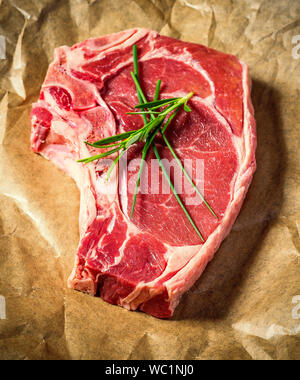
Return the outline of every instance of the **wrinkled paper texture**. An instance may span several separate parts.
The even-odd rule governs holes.
[[[300,359],[300,191],[300,170],[299,166],[300,136],[299,114],[300,102],[300,2],[296,0],[234,0],[228,1],[172,0],[0,0],[0,359],[267,359]],[[87,38],[120,31],[131,27],[147,27],[169,36],[207,45],[213,48],[236,55],[250,66],[253,83],[253,95],[258,131],[257,171],[245,204],[232,232],[195,286],[185,295],[172,320],[162,321],[139,312],[130,312],[107,304],[101,300],[67,289],[66,282],[72,268],[79,237],[78,227],[79,195],[74,182],[45,159],[32,153],[29,146],[31,105],[37,98],[55,47],[74,44]]]

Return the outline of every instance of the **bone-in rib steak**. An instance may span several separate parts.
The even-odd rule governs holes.
[[[81,192],[80,241],[74,269],[69,280],[70,287],[93,295],[99,295],[107,302],[132,310],[140,310],[160,318],[171,317],[181,297],[197,280],[230,230],[240,210],[256,168],[255,156],[256,136],[254,113],[250,97],[251,85],[247,66],[235,57],[195,44],[174,40],[145,29],[135,29],[95,39],[91,39],[71,47],[60,47],[55,52],[55,59],[50,67],[38,101],[32,109],[32,149],[50,160],[75,180]],[[129,219],[134,195],[128,185],[136,180],[137,166],[121,173],[121,169],[115,170],[109,182],[106,177],[107,165],[101,160],[86,165],[77,163],[78,159],[88,157],[98,151],[86,145],[84,141],[91,142],[129,130],[141,128],[144,119],[138,115],[126,115],[138,102],[136,90],[129,72],[133,69],[132,46],[138,45],[140,68],[140,78],[145,94],[152,100],[157,79],[162,79],[161,97],[179,97],[191,92],[196,93],[190,103],[191,113],[182,112],[177,115],[168,130],[168,138],[181,159],[200,160],[204,168],[203,179],[196,178],[197,185],[202,186],[206,199],[218,216],[217,221],[203,203],[189,204],[188,199],[192,195],[184,192],[181,197],[205,239],[204,245],[187,219],[172,193],[141,191],[138,196],[133,219]],[[171,160],[170,152],[158,138],[157,145],[162,157]],[[142,155],[138,145],[129,150],[128,163]],[[149,167],[154,155],[150,152],[148,158]],[[163,182],[161,172],[156,180]]]

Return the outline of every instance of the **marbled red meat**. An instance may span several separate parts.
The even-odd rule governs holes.
[[[69,280],[70,287],[93,295],[99,295],[107,302],[132,310],[140,310],[160,318],[171,317],[181,297],[198,279],[224,239],[229,233],[241,208],[256,168],[255,156],[256,136],[254,113],[250,97],[251,83],[247,66],[235,57],[199,45],[172,39],[144,29],[134,29],[96,39],[91,39],[71,47],[61,47],[55,51],[55,59],[50,67],[38,102],[32,106],[32,149],[52,161],[76,181],[81,193],[80,228],[80,241],[74,268]],[[204,244],[184,214],[173,194],[163,191],[164,178],[161,172],[154,178],[151,169],[155,157],[153,151],[149,152],[140,191],[137,199],[133,220],[130,215],[138,167],[142,146],[136,145],[128,151],[126,176],[118,167],[113,173],[109,183],[106,179],[108,164],[104,159],[88,164],[78,164],[77,160],[99,152],[85,144],[126,131],[138,129],[144,124],[141,116],[127,115],[138,102],[136,91],[130,72],[133,68],[132,48],[135,43],[138,47],[141,84],[149,99],[153,98],[157,79],[162,79],[161,98],[183,96],[192,91],[195,95],[190,102],[192,113],[180,112],[168,128],[167,136],[182,161],[203,162],[201,178],[192,164],[191,174],[202,190],[206,199],[218,216],[217,221],[203,203],[190,201],[197,195],[183,185],[181,197],[205,239]],[[162,159],[172,161],[172,155],[158,135],[156,143]],[[171,178],[176,181],[178,171],[175,166],[170,172]]]

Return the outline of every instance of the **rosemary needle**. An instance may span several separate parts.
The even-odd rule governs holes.
[[[136,109],[141,108],[146,108],[151,109],[160,108],[164,105],[172,103],[174,103],[183,98],[171,98],[169,99],[159,100],[151,102],[144,103],[143,105],[139,105],[135,106]]]
[[[138,56],[137,45],[134,45],[133,48],[133,53],[134,71],[134,77],[139,78],[138,58]],[[137,91],[139,102],[140,104],[144,103],[144,102],[138,89],[137,87]],[[147,119],[146,115],[143,115],[144,123],[147,124]]]
[[[157,82],[155,94],[154,99],[154,101],[158,101],[160,92],[161,84],[161,80],[158,80]]]
[[[93,161],[98,160],[102,158],[106,157],[115,153],[119,151],[121,149],[117,148],[116,149],[106,152],[102,154],[85,159],[78,160],[79,163],[89,163]]]
[[[114,161],[112,165],[110,167],[107,174],[107,181],[109,181],[110,177],[111,174],[113,170],[117,164],[126,152],[126,150],[123,150]]]

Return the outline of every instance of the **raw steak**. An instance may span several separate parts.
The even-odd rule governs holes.
[[[99,295],[107,302],[121,306],[129,310],[140,310],[160,318],[171,317],[182,296],[197,280],[231,229],[240,210],[255,171],[256,132],[254,114],[250,96],[251,84],[247,66],[235,57],[197,44],[188,43],[162,36],[150,30],[135,29],[95,39],[91,39],[71,47],[60,47],[55,52],[55,60],[50,67],[38,101],[32,109],[32,149],[50,160],[75,180],[81,192],[80,241],[73,272],[69,280],[69,287],[95,296]],[[127,115],[138,102],[136,90],[129,72],[133,69],[132,46],[138,44],[141,84],[150,101],[153,97],[157,80],[162,79],[161,98],[184,96],[192,90],[195,94],[190,103],[192,113],[182,112],[177,115],[168,130],[168,138],[182,160],[199,160],[204,163],[204,176],[195,180],[203,189],[205,198],[220,218],[215,219],[203,203],[189,204],[190,191],[184,192],[181,197],[205,239],[204,244],[187,219],[172,193],[151,192],[146,180],[150,172],[143,175],[142,190],[139,194],[133,219],[129,218],[134,195],[129,190],[129,183],[135,183],[138,167],[128,167],[128,175],[119,168],[115,170],[109,182],[106,180],[107,162],[101,160],[85,165],[75,161],[100,152],[87,146],[84,141],[91,142],[129,130],[140,128],[144,124],[141,115]],[[129,150],[127,161],[132,166],[132,159],[141,157],[141,146],[135,146]],[[157,146],[162,157],[171,160],[170,152],[158,137]],[[160,172],[156,185],[164,180]],[[148,158],[149,165],[154,156],[150,151]],[[193,176],[198,175],[193,168]]]

